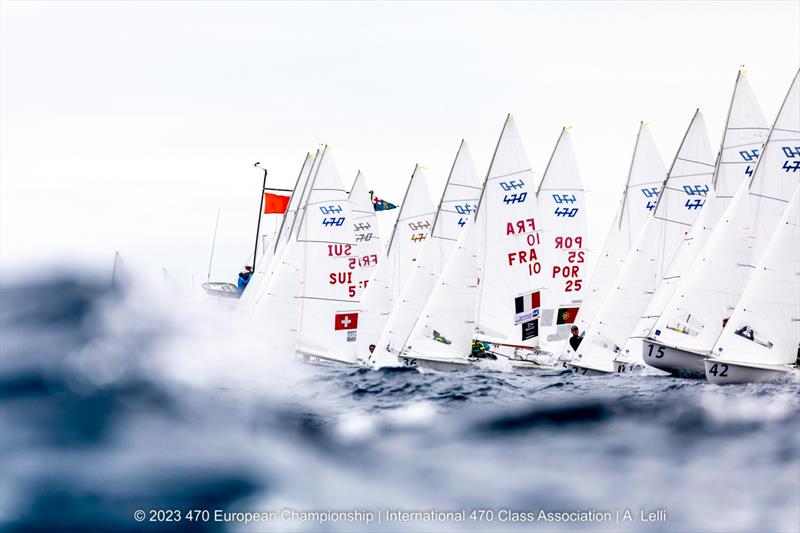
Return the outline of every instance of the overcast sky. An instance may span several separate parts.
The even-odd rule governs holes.
[[[24,265],[110,264],[115,249],[131,263],[156,270],[164,266],[177,278],[204,277],[217,207],[222,210],[213,277],[233,279],[252,248],[262,175],[251,167],[256,160],[269,168],[274,186],[292,185],[305,153],[326,142],[333,147],[343,180],[349,186],[359,168],[380,196],[398,203],[416,161],[428,166],[432,193],[438,197],[462,136],[469,141],[479,173],[484,176],[505,115],[514,112],[536,175],[539,179],[562,126],[570,123],[582,177],[588,190],[591,247],[598,248],[617,207],[640,119],[652,121],[655,139],[668,166],[694,110],[700,106],[706,117],[712,148],[717,149],[737,69],[745,64],[768,121],[772,121],[800,61],[800,1],[780,2],[327,3],[191,2],[1,2],[0,25],[0,264],[6,277]]]

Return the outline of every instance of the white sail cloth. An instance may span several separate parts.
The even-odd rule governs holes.
[[[698,109],[694,115],[665,181],[652,217],[648,219],[635,245],[629,253],[602,306],[588,330],[573,362],[577,366],[604,372],[613,372],[615,359],[628,338],[649,301],[664,271],[676,252],[685,234],[693,224],[703,205],[710,190],[714,166],[703,116]]]
[[[628,176],[619,209],[612,225],[609,230],[602,249],[598,257],[584,297],[576,323],[581,332],[586,332],[606,298],[630,250],[655,207],[667,171],[653,139],[648,123],[642,122],[639,127]],[[575,355],[567,343],[564,353],[565,359],[570,359]]]
[[[448,177],[431,230],[414,262],[407,280],[402,289],[400,298],[396,300],[385,327],[379,339],[373,358],[377,364],[393,363],[407,342],[411,331],[443,270],[445,264],[457,242],[459,235],[476,208],[481,187],[468,146],[462,141]]]
[[[256,303],[251,323],[263,332],[271,348],[281,356],[295,355],[310,356],[342,362],[356,362],[349,344],[356,341],[358,317],[358,302],[350,295],[349,286],[352,282],[352,271],[349,267],[349,259],[356,254],[349,201],[336,168],[330,149],[326,147],[319,156],[315,169],[306,190],[297,223],[274,274]]]
[[[422,245],[426,241],[433,222],[435,211],[427,185],[423,167],[417,164],[412,175],[388,244],[385,256],[380,258],[379,263],[362,295],[359,328],[358,354],[360,358],[375,366],[391,366],[397,364],[396,356],[377,361],[369,351],[369,345],[376,345],[387,322],[395,301],[399,299],[402,288]]]
[[[650,332],[674,293],[683,274],[702,248],[739,187],[748,180],[758,154],[767,136],[769,128],[749,83],[746,73],[740,70],[737,76],[713,178],[714,190],[710,192],[699,216],[679,247],[678,251],[658,284],[656,291],[638,321],[631,336],[623,347],[621,354],[633,362],[640,363],[644,360],[642,356],[643,341]],[[739,154],[743,152],[749,154],[752,161],[748,161]]]
[[[542,308],[539,328],[540,346],[545,350],[559,355],[564,348],[571,328],[580,312],[587,281],[586,264],[588,260],[587,217],[585,194],[571,140],[570,128],[563,128],[547,166],[537,192],[542,243],[543,268],[546,287],[542,294]]]
[[[481,277],[478,293],[476,335],[478,340],[494,344],[497,351],[507,353],[518,348],[536,349],[539,341],[539,319],[543,281],[538,207],[532,180],[532,172],[513,117],[508,115],[491,162],[480,203],[481,215],[476,222],[482,237],[481,256]]]
[[[773,232],[761,262],[753,274],[726,326],[723,330],[712,351],[711,356],[734,362],[773,365],[789,365],[797,362],[800,339],[800,215],[800,188],[796,190],[785,211],[783,217]]]
[[[698,354],[709,354],[721,333],[723,320],[730,316],[770,238],[800,180],[800,92],[796,75],[761,153],[741,149],[739,155],[745,161],[757,159],[749,187],[742,186],[696,258],[691,264],[647,338],[659,344]]]

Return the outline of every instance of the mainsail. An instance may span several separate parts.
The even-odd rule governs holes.
[[[547,166],[537,192],[543,259],[542,263],[546,288],[542,293],[542,308],[539,326],[540,344],[543,349],[557,354],[561,352],[579,313],[585,291],[587,251],[587,220],[584,189],[579,173],[570,135],[570,128],[563,128]]]
[[[349,258],[349,264],[353,270],[353,283],[348,289],[353,292],[353,298],[359,299],[362,292],[367,286],[378,263],[378,259],[381,254],[381,244],[376,215],[364,175],[361,171],[359,171],[349,194],[349,198],[352,212],[352,223],[355,242],[358,246],[358,256]]]
[[[723,330],[710,355],[729,361],[771,365],[788,365],[797,362],[800,339],[800,205],[800,189],[796,189],[785,211],[782,219],[774,230],[764,253],[763,259],[753,274],[726,326]]]
[[[481,209],[479,204],[478,211],[468,218],[462,231],[455,249],[448,260],[406,342],[402,355],[406,357],[453,364],[467,365],[473,341],[475,334],[475,320],[477,308],[478,290],[481,277],[480,266],[480,251],[483,240],[480,221]]]
[[[622,350],[622,356],[629,355],[631,360],[638,362],[643,360],[641,353],[643,340],[651,330],[675,291],[683,273],[697,255],[738,189],[752,173],[753,162],[745,160],[740,156],[740,151],[756,155],[765,141],[769,128],[749,84],[745,71],[740,70],[737,76],[716,165],[713,182],[714,188],[709,193],[704,206],[693,226],[684,239],[637,324]]]
[[[800,180],[800,92],[797,73],[761,152],[757,148],[741,149],[737,154],[745,162],[755,162],[748,188],[742,185],[698,255],[682,278],[675,292],[647,338],[659,344],[698,354],[709,354],[722,331],[724,319],[730,316],[770,238]]]
[[[648,123],[641,122],[639,128],[626,184],[623,192],[619,210],[609,230],[584,296],[576,324],[582,333],[588,329],[610,290],[627,256],[655,206],[667,171],[653,139]],[[568,360],[574,355],[568,343],[565,348]]]
[[[375,361],[393,361],[406,343],[413,327],[434,287],[443,269],[446,262],[457,242],[459,235],[469,219],[471,213],[475,211],[481,187],[467,143],[462,140],[443,192],[430,234],[423,244],[401,293],[400,299],[396,300],[386,325],[377,344],[374,356]]]
[[[347,343],[356,341],[356,329],[358,321],[358,303],[347,292],[352,280],[352,270],[348,266],[349,258],[357,255],[350,218],[350,206],[330,150],[327,146],[319,156],[302,201],[301,210],[297,217],[288,242],[273,275],[256,303],[252,319],[255,326],[260,328],[272,349],[280,355],[297,354],[345,362],[355,362]]]
[[[394,303],[399,299],[399,295],[422,245],[427,239],[433,220],[435,211],[427,185],[423,167],[416,165],[410,181],[387,247],[385,256],[380,259],[372,277],[362,295],[359,331],[358,353],[360,357],[374,364],[368,349],[369,345],[376,344],[385,326]],[[395,364],[396,361],[380,361],[380,366]]]
[[[627,340],[654,292],[658,283],[686,233],[692,225],[704,204],[711,185],[714,166],[703,116],[698,109],[694,115],[663,186],[654,210],[630,252],[608,295],[588,330],[573,362],[575,366],[606,372],[614,372],[614,360]]]
[[[539,319],[543,281],[539,220],[532,172],[513,117],[509,113],[503,128],[488,171],[481,203],[482,215],[477,221],[482,236],[481,273],[478,295],[476,334],[477,340],[494,344],[494,351],[511,358],[517,348],[537,349],[539,338]]]
[[[282,218],[280,226],[270,245],[264,248],[263,253],[256,263],[252,278],[242,294],[240,302],[245,307],[250,305],[255,295],[259,293],[261,287],[267,282],[273,271],[275,258],[280,256],[290,236],[290,230],[301,204],[301,198],[306,185],[311,175],[312,167],[316,156],[311,153],[307,153],[297,179],[286,210]]]
[[[729,361],[773,365],[788,365],[796,362],[800,340],[800,244],[800,232],[798,226],[800,219],[800,189],[796,189],[764,253],[764,258],[752,276],[725,328],[714,346],[711,355]]]

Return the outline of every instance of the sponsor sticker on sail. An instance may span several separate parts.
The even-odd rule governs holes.
[[[538,319],[534,319],[527,322],[522,323],[522,341],[525,341],[534,338],[538,337]]]
[[[535,291],[516,297],[514,301],[515,309],[514,325],[518,325],[522,323],[528,322],[539,317],[541,304],[540,291]]]

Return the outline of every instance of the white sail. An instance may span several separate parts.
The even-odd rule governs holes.
[[[554,353],[561,353],[581,307],[586,283],[586,265],[588,249],[587,234],[587,219],[584,188],[579,173],[570,135],[570,128],[563,128],[547,166],[537,193],[543,257],[542,261],[546,288],[542,293],[542,308],[539,329],[541,348]]]
[[[297,243],[305,248],[303,283],[297,349],[298,354],[343,362],[356,363],[354,346],[357,338],[359,303],[353,290],[355,266],[351,260],[359,256],[358,247],[355,243],[352,222],[351,206],[329,149],[327,147],[321,156],[322,160],[315,175],[298,231]]]
[[[403,357],[416,358],[446,363],[467,365],[475,333],[475,320],[480,276],[480,251],[483,240],[481,233],[482,226],[470,216],[460,236],[455,249],[448,260],[407,340],[402,353]]]
[[[385,256],[381,257],[372,277],[362,295],[359,331],[358,353],[361,358],[375,364],[368,349],[369,345],[376,344],[385,326],[394,303],[399,299],[399,295],[422,245],[426,241],[433,222],[435,211],[427,185],[423,167],[417,165],[414,170],[398,214],[387,248]],[[379,366],[396,364],[396,356],[394,360],[378,362]]]
[[[351,189],[349,196],[352,212],[352,222],[355,242],[358,246],[358,256],[349,258],[349,265],[354,273],[354,279],[351,288],[354,298],[360,299],[361,294],[367,286],[378,263],[382,250],[376,215],[364,175],[359,171]]]
[[[710,189],[714,166],[703,116],[698,110],[694,115],[663,186],[652,216],[647,221],[634,246],[629,253],[608,295],[588,330],[573,362],[577,366],[607,372],[614,371],[614,360],[631,333],[656,288],[657,284],[677,250],[685,234],[693,224],[703,205]]]
[[[737,152],[742,160],[751,163],[757,159],[748,188],[742,187],[729,205],[700,252],[682,277],[675,292],[648,336],[656,343],[699,354],[708,354],[722,331],[722,322],[732,312],[769,240],[800,178],[800,97],[796,75],[760,155],[757,148]]]
[[[752,174],[754,163],[743,160],[739,152],[758,153],[766,138],[769,128],[747,79],[745,71],[740,70],[737,76],[714,175],[714,189],[709,194],[701,212],[691,229],[684,239],[660,282],[654,294],[622,350],[622,355],[637,363],[642,363],[642,342],[651,330],[675,291],[683,273],[697,255],[738,189]]]
[[[608,294],[626,258],[647,220],[651,216],[667,172],[666,168],[655,144],[648,124],[642,121],[639,128],[626,184],[618,212],[609,230],[602,250],[599,255],[586,291],[576,323],[582,333],[587,330]],[[570,359],[574,355],[568,343],[565,347],[566,358]]]
[[[451,252],[455,246],[461,231],[476,208],[481,187],[468,146],[462,139],[442,195],[429,237],[424,243],[415,261],[399,298],[395,302],[387,323],[377,343],[374,359],[379,362],[393,360],[400,352],[407,341],[412,329],[435,285]]]
[[[723,330],[712,351],[712,357],[719,357],[729,361],[760,364],[787,365],[797,362],[800,339],[800,205],[800,189],[797,189],[790,201],[781,220],[772,234],[762,260],[752,276],[726,326]]]
[[[272,273],[276,256],[282,252],[289,238],[289,230],[301,205],[301,199],[304,188],[309,179],[315,156],[310,153],[307,153],[297,179],[285,212],[282,218],[278,231],[271,240],[268,246],[264,247],[263,252],[256,263],[252,278],[242,294],[240,304],[245,307],[250,306],[255,295],[259,293],[260,289],[267,281]]]
[[[352,280],[352,272],[348,267],[348,259],[356,255],[349,203],[330,150],[326,147],[320,155],[306,192],[294,229],[264,295],[255,305],[252,323],[263,332],[273,351],[310,356],[345,362],[355,362],[347,343],[356,341],[356,330],[358,319],[358,303],[347,292]]]
[[[481,254],[481,279],[479,288],[476,339],[496,345],[495,349],[500,352],[522,348],[533,349],[538,346],[539,336],[538,330],[541,292],[543,280],[538,214],[532,172],[513,117],[508,114],[489,168],[480,207],[482,213],[478,221],[483,238]]]

